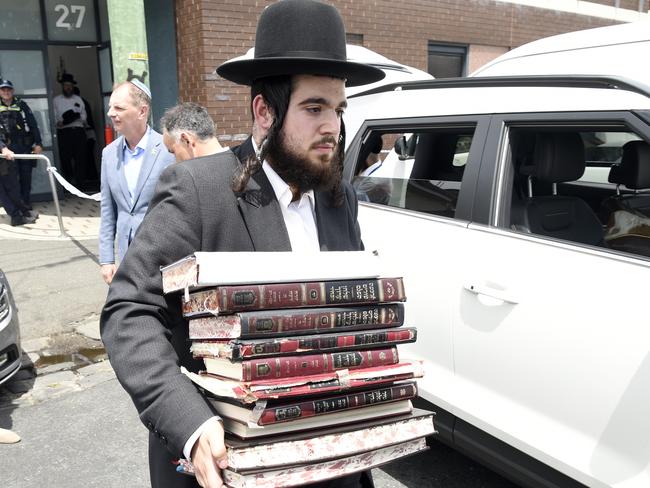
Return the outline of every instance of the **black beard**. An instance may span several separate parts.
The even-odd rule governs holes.
[[[310,190],[322,190],[332,188],[338,180],[337,175],[340,164],[340,158],[338,147],[334,147],[334,155],[329,163],[316,165],[287,146],[285,142],[283,131],[276,133],[269,133],[266,143],[266,158],[276,173],[288,184],[298,190],[301,194]],[[326,138],[326,142],[335,143],[334,139]]]

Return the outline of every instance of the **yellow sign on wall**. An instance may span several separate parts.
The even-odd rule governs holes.
[[[129,53],[128,59],[131,60],[139,60],[146,61],[148,60],[148,56],[147,53],[139,53],[135,52],[137,53]]]

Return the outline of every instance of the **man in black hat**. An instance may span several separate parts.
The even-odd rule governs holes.
[[[87,164],[86,151],[86,133],[87,115],[83,100],[74,93],[74,88],[77,83],[71,73],[63,73],[60,80],[62,88],[62,93],[53,98],[53,102],[57,131],[60,161],[63,176],[78,187],[82,185]]]
[[[332,251],[363,249],[357,218],[357,201],[351,186],[341,181],[343,138],[342,115],[346,106],[344,86],[369,83],[383,78],[382,70],[346,61],[345,32],[341,16],[335,8],[312,0],[283,0],[265,8],[258,23],[254,59],[227,63],[218,68],[218,73],[231,81],[251,85],[253,112],[261,133],[266,135],[255,155],[241,164],[230,151],[191,160],[167,168],[161,176],[148,213],[113,280],[100,322],[103,341],[119,380],[131,396],[150,434],[149,455],[152,486],[222,486],[219,469],[226,467],[223,427],[205,398],[179,369],[179,364],[195,372],[202,367],[189,353],[187,323],[181,316],[179,296],[163,296],[159,268],[197,251]],[[190,457],[197,471],[197,479],[174,476],[172,460],[181,456]],[[355,487],[373,485],[365,473],[322,484],[318,486]]]

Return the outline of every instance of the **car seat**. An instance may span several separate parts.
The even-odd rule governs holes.
[[[607,245],[613,249],[650,257],[650,194],[641,194],[637,193],[622,195],[619,188],[621,184],[632,190],[641,190],[650,188],[650,145],[643,141],[630,141],[623,146],[623,153],[620,164],[612,167],[610,171],[609,182],[617,184],[617,195],[609,198],[603,202],[603,207],[610,211],[606,231],[604,238]]]
[[[585,168],[585,156],[584,145],[579,133],[565,132],[540,132],[535,134],[532,157],[521,162],[518,170],[519,174],[527,176],[528,195],[520,200],[514,200],[511,212],[511,219],[513,228],[527,232],[590,245],[601,245],[603,241],[603,228],[595,213],[587,203],[579,197],[557,195],[557,183],[577,180],[583,175]],[[551,184],[552,195],[533,195],[533,179]]]
[[[454,133],[422,133],[418,135],[413,167],[408,184],[406,195],[406,208],[428,213],[450,217],[454,217],[459,192],[458,188],[449,188],[448,182],[460,182],[462,178],[464,167],[453,167],[453,160],[456,150],[458,134]]]
[[[617,185],[617,195],[608,198],[603,202],[602,207],[608,216],[619,210],[630,210],[637,211],[650,218],[650,193],[638,193],[637,191],[650,189],[650,144],[644,141],[629,141],[623,147],[621,162],[610,169],[608,181]],[[621,194],[619,185],[623,185],[628,189],[636,191],[632,194]]]

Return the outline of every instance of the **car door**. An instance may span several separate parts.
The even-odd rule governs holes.
[[[650,128],[632,113],[576,113],[502,116],[493,118],[480,180],[491,184],[491,201],[476,203],[489,214],[490,225],[471,223],[466,234],[479,237],[457,241],[456,249],[464,258],[455,262],[455,299],[451,313],[456,392],[454,413],[463,419],[587,485],[592,486],[650,486],[650,418],[647,414],[650,404],[650,331],[647,318],[647,285],[650,274],[650,259],[605,248],[519,230],[508,218],[512,201],[513,133],[521,127],[552,131],[627,130],[650,142]]]
[[[359,219],[363,241],[367,250],[378,250],[385,267],[384,274],[403,276],[407,296],[405,325],[418,327],[417,342],[399,347],[401,359],[418,359],[424,361],[425,375],[418,383],[420,396],[444,409],[452,409],[455,393],[452,324],[455,303],[461,282],[458,268],[463,257],[459,251],[474,231],[468,229],[482,149],[490,117],[457,117],[406,121],[374,121],[364,124],[348,150],[344,175],[352,181],[360,198]],[[374,167],[364,174],[368,142],[378,138],[383,140],[378,169]],[[438,421],[437,429],[451,437],[451,428]]]

